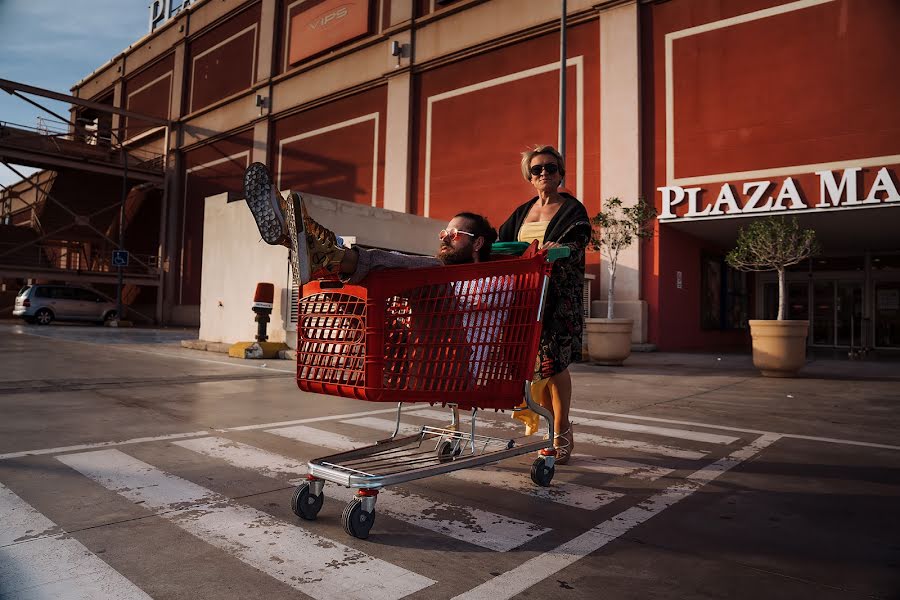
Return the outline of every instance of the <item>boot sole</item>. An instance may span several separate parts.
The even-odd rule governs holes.
[[[245,199],[254,218],[263,241],[271,245],[278,245],[285,239],[286,225],[278,203],[278,196],[272,185],[269,173],[264,164],[256,162],[250,165],[245,172],[243,183]]]
[[[292,245],[295,250],[297,261],[296,268],[298,277],[302,286],[311,281],[311,268],[309,252],[305,227],[305,206],[299,193],[293,192],[289,200],[292,204],[295,210],[299,209],[300,213],[299,217],[295,218],[297,239],[292,239]]]

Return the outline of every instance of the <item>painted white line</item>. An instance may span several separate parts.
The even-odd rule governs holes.
[[[575,432],[576,448],[579,443],[592,444],[602,446],[629,449],[651,454],[696,460],[704,457],[706,453],[701,451],[687,450],[675,447],[634,440],[609,438],[592,434],[583,433],[579,430]],[[524,427],[521,423],[510,418],[509,420],[486,419],[478,419],[485,427],[524,432]],[[423,409],[408,413],[409,415],[440,419],[444,419],[444,424],[449,421],[449,415],[433,409]],[[471,417],[461,415],[460,421],[466,425],[471,422]]]
[[[612,416],[637,420],[667,423],[677,425],[695,426],[760,435],[776,435],[780,437],[846,445],[850,445],[900,451],[900,445],[894,445],[860,441],[846,439],[804,435],[745,428],[741,428],[716,424],[642,416],[636,415],[584,409],[571,408],[570,411],[592,414]]]
[[[554,482],[551,487],[543,487],[535,486],[527,474],[504,471],[488,467],[474,469],[469,469],[451,472],[446,475],[465,481],[497,487],[549,501],[587,510],[595,510],[620,498],[624,494],[562,481]],[[344,423],[390,432],[394,430],[395,422],[384,419],[368,417],[341,421]],[[420,427],[406,425],[401,427],[401,434],[405,434],[404,430],[414,433],[419,431]]]
[[[6,487],[0,484],[0,583],[0,594],[3,598],[16,599],[51,598],[61,600],[151,600],[149,596],[77,541]]]
[[[262,429],[280,426],[342,419],[360,416],[389,413],[393,413],[397,409],[380,409],[377,410],[309,418],[289,421],[259,424],[212,430],[208,430],[177,434],[171,434],[158,436],[137,438],[119,441],[111,441],[51,448],[21,451],[4,454],[0,454],[0,460],[24,457],[28,456],[54,454],[120,446],[148,442],[190,438],[208,436],[211,431],[242,431]]]
[[[521,545],[550,530],[527,522],[480,510],[449,503],[437,502],[415,494],[394,490],[381,490],[377,506],[378,511],[402,521],[466,542],[496,551],[505,552]],[[237,467],[251,470],[275,479],[289,479],[293,485],[303,479],[307,472],[306,465],[283,456],[223,438],[206,438],[175,443],[196,452],[223,460]],[[325,492],[326,501],[332,498],[348,503],[355,495],[352,490],[336,485],[328,485]],[[277,430],[272,431],[286,437],[303,436],[308,427],[298,426],[283,433]]]
[[[754,456],[780,438],[776,435],[764,435],[737,451],[706,466],[690,475],[683,481],[671,486],[552,550],[530,559],[517,567],[462,594],[456,596],[454,600],[500,600],[512,598],[620,537],[629,531],[687,497],[732,468]]]
[[[271,428],[334,420],[338,420],[362,416],[391,413],[395,413],[397,408],[381,409],[352,413],[316,417],[287,421],[225,428],[223,431],[245,431]]]
[[[127,440],[102,442],[76,445],[44,449],[29,450],[4,454],[0,454],[0,460],[30,456],[53,454],[102,448],[134,444],[138,443],[188,438],[209,435],[208,430],[185,433],[163,435],[159,436],[136,438]]]
[[[352,450],[371,443],[355,440],[340,434],[302,425],[266,430],[265,432],[280,436],[313,446],[317,446],[325,449],[332,450],[345,451]]]
[[[597,419],[589,419],[578,417],[570,417],[571,422],[577,425],[617,430],[650,435],[670,437],[708,443],[725,444],[730,444],[741,438],[731,436],[678,429],[643,425],[639,424]]]
[[[534,484],[527,472],[515,473],[487,467],[451,472],[450,476],[463,481],[516,492],[539,499],[591,511],[606,505],[624,496],[624,494],[599,488],[594,488],[569,482],[553,480],[551,487],[541,487]]]
[[[338,598],[394,600],[432,585],[435,581],[303,529],[295,524],[286,523],[258,510],[238,504],[208,489],[167,473],[116,450],[102,450],[87,453],[63,455],[56,458],[103,486],[152,511],[195,536],[307,595],[322,600]]]
[[[304,479],[307,472],[306,463],[302,462],[239,442],[219,437],[208,437],[173,442],[178,446],[206,456],[221,460],[239,468],[250,470],[266,477],[277,479],[284,479],[291,485],[295,485]]]
[[[573,454],[570,461],[569,465],[578,467],[597,472],[644,480],[652,481],[669,474],[674,470],[667,468],[624,460],[598,457],[582,454]]]
[[[613,438],[575,431],[574,436],[576,446],[581,443],[616,448],[632,450],[644,453],[691,460],[697,460],[703,458],[707,453],[701,451],[687,450],[667,445],[653,444],[636,440]]]

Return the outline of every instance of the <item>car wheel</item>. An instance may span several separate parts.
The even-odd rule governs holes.
[[[36,312],[34,318],[36,323],[40,325],[49,325],[53,321],[54,317],[53,313],[49,309],[43,308]]]
[[[115,310],[110,310],[104,315],[103,320],[102,322],[105,323],[110,321],[117,320],[117,311]]]

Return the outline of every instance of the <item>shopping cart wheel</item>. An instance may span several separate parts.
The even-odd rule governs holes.
[[[439,462],[447,462],[452,460],[455,454],[458,454],[454,450],[453,442],[449,440],[443,440],[437,445],[436,452]]]
[[[374,511],[370,512],[365,511],[362,506],[362,500],[357,497],[352,500],[344,509],[341,519],[344,530],[350,535],[359,539],[367,539],[375,520],[375,515]]]
[[[304,482],[295,489],[291,499],[291,508],[296,515],[306,520],[315,520],[323,505],[324,499],[324,491],[317,496],[311,495],[309,482]]]
[[[544,456],[540,456],[533,462],[531,472],[531,478],[534,483],[542,487],[546,487],[550,485],[555,471],[555,466],[547,466]]]

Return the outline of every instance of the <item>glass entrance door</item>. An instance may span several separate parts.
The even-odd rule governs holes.
[[[875,292],[875,346],[886,348],[900,348],[900,282],[885,281],[876,283]]]
[[[863,295],[862,282],[840,282],[836,283],[836,313],[835,318],[836,346],[845,347],[861,347],[861,340]]]
[[[842,347],[860,347],[862,339],[863,282],[825,280],[813,281],[813,300],[811,345],[819,346]]]

